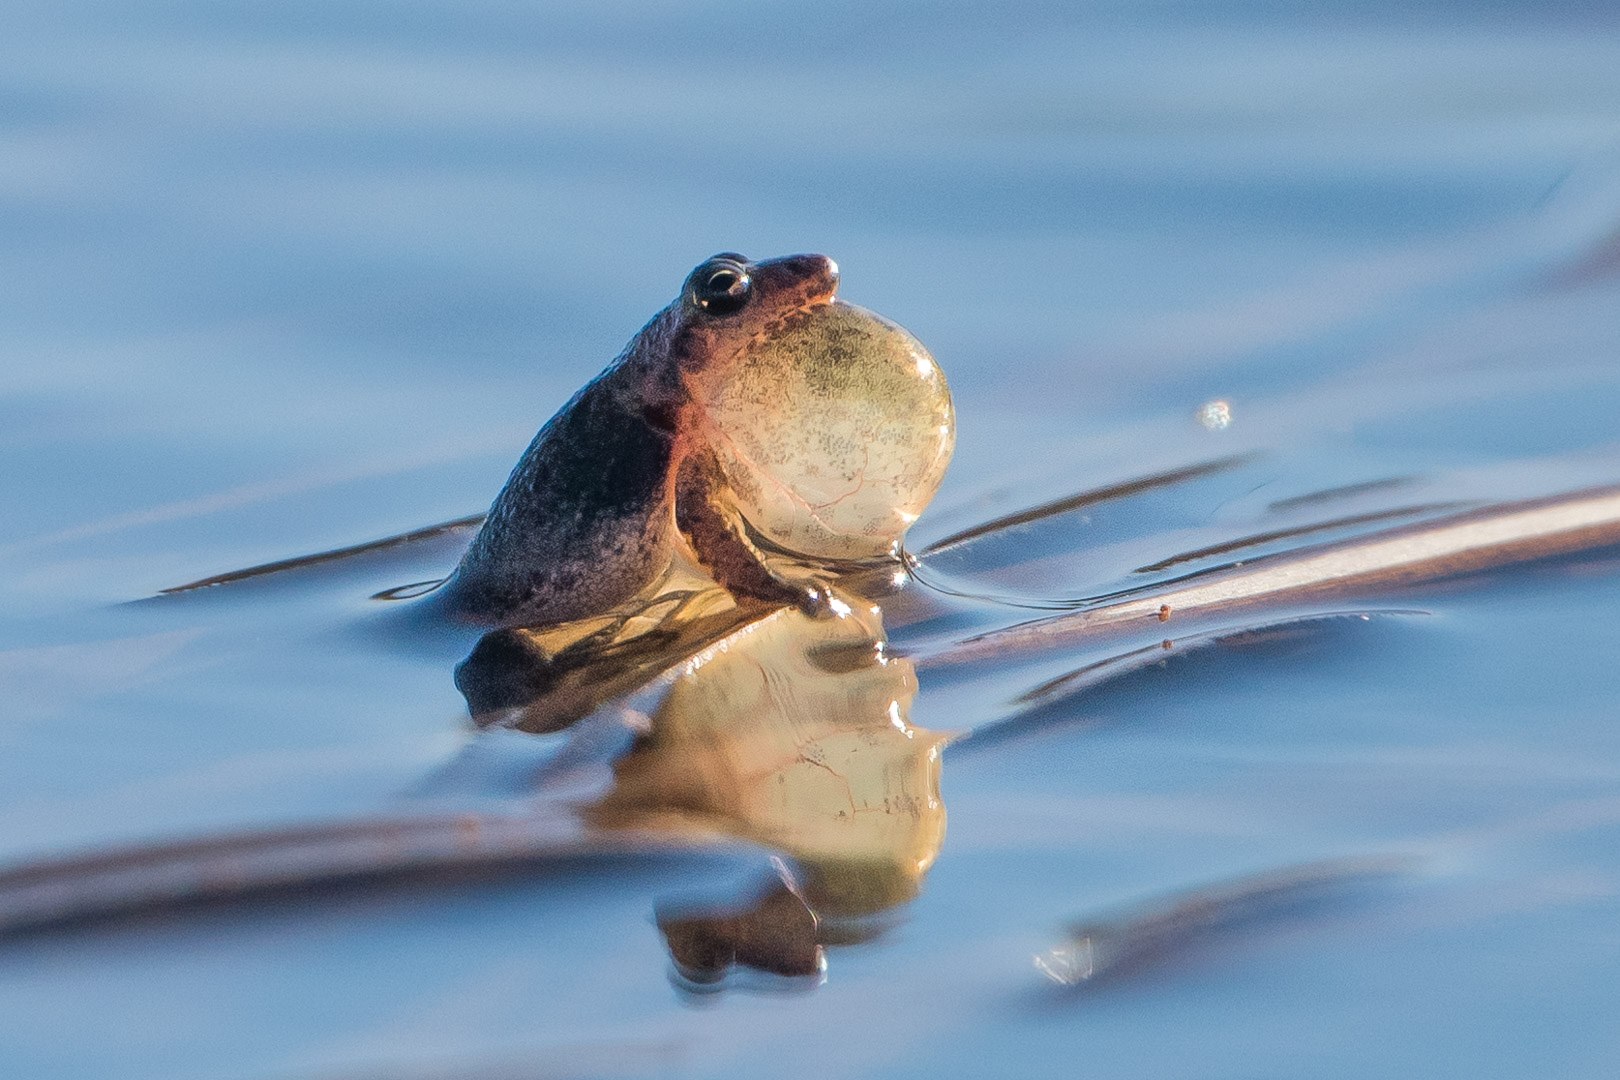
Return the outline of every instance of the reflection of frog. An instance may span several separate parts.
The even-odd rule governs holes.
[[[597,616],[664,593],[673,568],[694,564],[739,597],[818,608],[827,603],[813,564],[893,556],[907,527],[938,488],[954,442],[954,417],[944,378],[925,349],[902,328],[835,299],[838,270],[824,255],[797,255],[755,263],[724,253],[696,267],[677,300],[654,317],[613,364],[577,394],[534,438],[438,601],[459,617],[497,626],[538,626]]]
[[[596,823],[624,827],[711,830],[760,842],[789,856],[792,864],[741,907],[715,912],[666,903],[657,920],[682,975],[699,984],[720,980],[733,963],[778,975],[812,975],[821,969],[823,945],[864,941],[883,929],[885,914],[914,898],[944,839],[945,809],[939,790],[941,735],[910,725],[908,713],[918,685],[910,662],[886,654],[876,612],[857,609],[839,619],[815,620],[787,610],[738,634],[677,680],[651,719],[650,732],[614,767],[615,786],[591,811]]]
[[[700,838],[739,837],[773,848],[792,862],[740,906],[726,910],[673,904],[660,911],[659,923],[680,971],[697,982],[717,981],[733,963],[780,975],[811,975],[820,969],[823,944],[863,940],[882,928],[881,916],[914,897],[943,840],[946,813],[938,791],[942,737],[909,723],[908,711],[918,685],[910,662],[887,654],[878,612],[865,603],[853,603],[833,618],[813,619],[791,608],[742,620],[689,623],[691,633],[655,646],[658,635],[644,635],[628,648],[610,645],[595,663],[558,664],[526,650],[527,636],[507,630],[491,634],[458,673],[458,683],[481,720],[546,731],[619,695],[622,686],[645,682],[649,670],[668,669],[656,693],[634,698],[644,732],[614,765],[612,788],[585,811],[599,828]]]

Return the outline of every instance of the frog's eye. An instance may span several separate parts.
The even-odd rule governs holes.
[[[751,289],[751,279],[741,263],[717,259],[703,265],[692,276],[691,292],[694,302],[709,315],[724,316],[737,312],[747,303]]]

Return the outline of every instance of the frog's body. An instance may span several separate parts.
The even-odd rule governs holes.
[[[482,621],[534,624],[567,621],[610,610],[654,579],[668,561],[671,527],[669,474],[676,455],[673,433],[653,426],[627,406],[617,384],[625,383],[625,368],[612,368],[590,383],[540,431],[502,492],[449,586],[458,610]]]
[[[755,542],[799,552],[802,536],[822,541],[810,558],[856,557],[897,550],[900,530],[916,515],[908,505],[893,521],[873,512],[872,504],[901,499],[920,509],[938,483],[950,450],[949,395],[925,351],[899,328],[834,300],[838,269],[823,255],[802,255],[751,263],[736,255],[720,255],[696,268],[679,299],[655,316],[614,363],[578,393],[534,438],[439,600],[460,617],[497,626],[539,626],[602,615],[655,588],[679,552],[741,598],[814,606],[825,598],[813,581],[782,576]],[[893,413],[887,431],[866,432],[887,459],[897,457],[892,444],[924,421],[945,431],[922,439],[922,463],[887,478],[891,488],[869,488],[858,520],[844,521],[849,543],[839,544],[838,498],[821,501],[828,484],[867,485],[866,457],[857,476],[846,466],[849,448],[821,463],[800,461],[815,445],[806,424],[851,425],[840,409],[818,419],[805,413],[804,386],[826,384],[827,342],[850,373],[843,381],[857,396],[869,385],[898,400],[891,377],[862,381],[867,354],[850,348],[852,325],[874,355],[903,340],[904,364],[933,373],[925,419],[879,401],[877,417]]]

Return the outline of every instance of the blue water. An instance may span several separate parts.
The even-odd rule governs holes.
[[[448,542],[156,601],[157,590],[235,568],[388,535],[481,511],[534,431],[713,251],[825,251],[840,260],[844,296],[903,323],[930,346],[952,379],[961,426],[955,465],[912,546],[1043,501],[1215,458],[1254,454],[1230,471],[1034,523],[926,560],[938,581],[1018,605],[1059,604],[1140,582],[1137,568],[1238,537],[1362,512],[1537,496],[1620,479],[1620,11],[1607,4],[1244,4],[828,5],[405,3],[0,3],[0,858],[10,862],[119,844],[394,811],[478,742],[450,675],[468,642],[386,631],[369,595],[452,566]],[[716,887],[713,862],[652,859],[459,888],[363,890],[63,929],[0,943],[0,1072],[21,1077],[1036,1076],[1611,1076],[1620,1057],[1620,677],[1619,578],[1610,552],[1377,599],[1406,613],[1179,655],[1009,723],[1018,694],[1095,658],[1046,653],[994,668],[923,675],[911,720],[932,730],[997,732],[945,751],[949,835],[919,895],[874,942],[830,947],[822,986],[742,985],[696,999],[672,984],[653,909],[672,890]],[[1032,964],[1073,925],[1253,874],[1329,859],[1391,856],[1416,866],[1348,901],[1197,933],[1151,965],[1088,988],[1056,988]],[[1035,615],[1023,607],[958,600],[894,639],[919,648]],[[1232,426],[1206,431],[1195,411],[1216,397],[1232,402]],[[1287,500],[1379,480],[1324,503]]]

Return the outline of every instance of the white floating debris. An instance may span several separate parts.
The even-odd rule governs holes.
[[[1053,982],[1063,986],[1076,986],[1092,978],[1097,971],[1091,938],[1085,937],[1033,957],[1034,967]]]
[[[1207,429],[1211,431],[1224,430],[1232,423],[1232,412],[1230,403],[1222,398],[1205,403],[1197,412],[1198,421]]]

